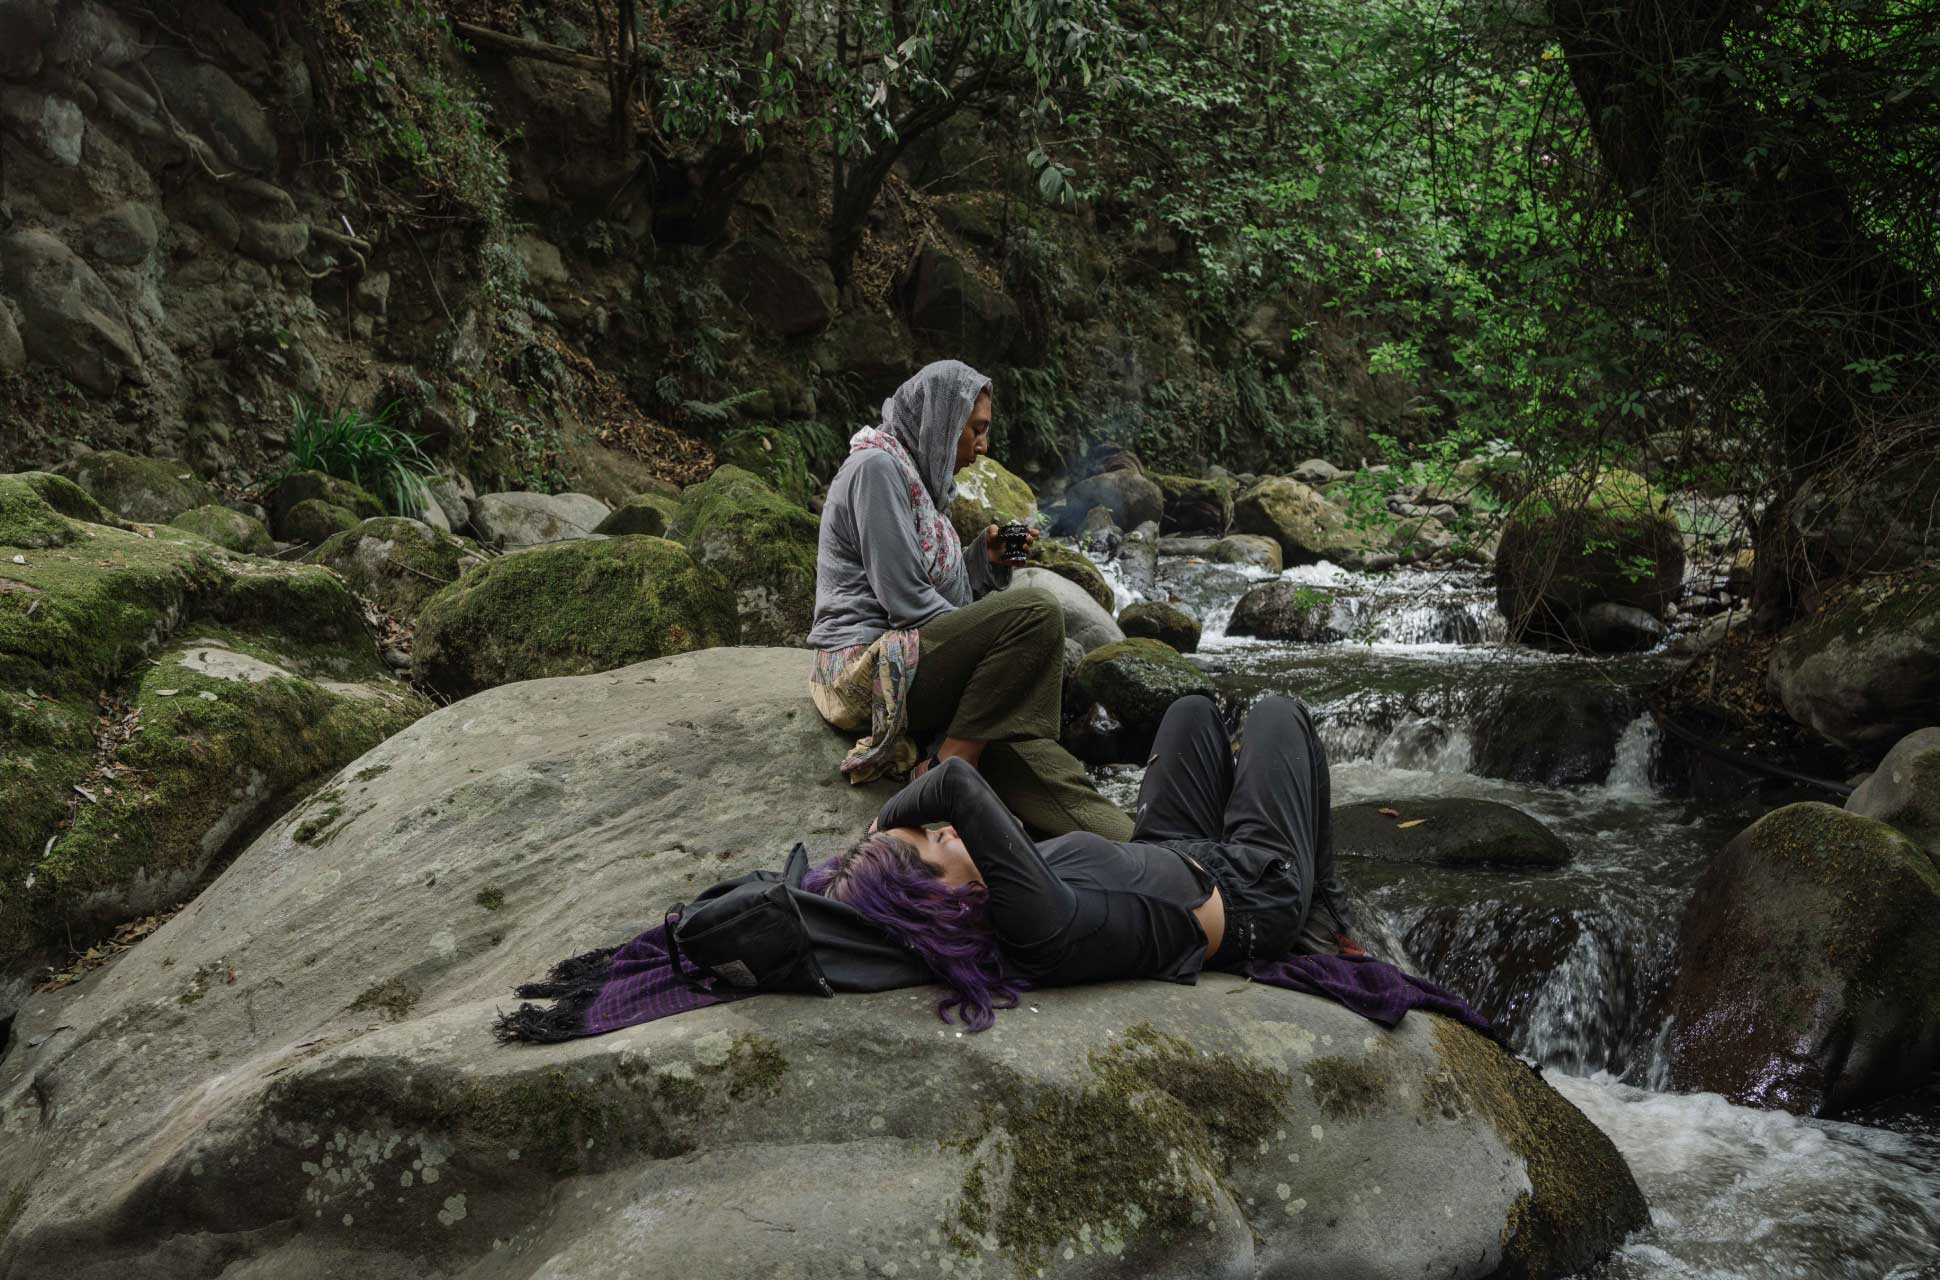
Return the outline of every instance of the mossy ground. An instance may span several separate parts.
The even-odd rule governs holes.
[[[501,683],[542,677],[584,674],[696,649],[740,643],[742,636],[730,586],[718,573],[700,564],[680,545],[644,535],[557,544],[495,559],[428,599],[420,611],[413,662],[420,678],[446,697],[458,698]]]
[[[813,623],[815,576],[819,523],[813,514],[780,495],[760,478],[738,467],[722,466],[703,482],[683,492],[678,524],[681,539],[699,562],[721,575],[734,589],[743,644],[801,645]]]
[[[976,1124],[956,1144],[963,1152],[985,1151],[966,1171],[954,1213],[944,1224],[945,1238],[959,1254],[974,1258],[987,1241],[1008,1254],[1023,1274],[1033,1274],[1063,1242],[1082,1237],[1123,1245],[1138,1237],[1170,1239],[1204,1221],[1209,1190],[1204,1177],[1221,1177],[1236,1154],[1253,1148],[1285,1120],[1290,1079],[1285,1073],[1221,1054],[1207,1055],[1143,1022],[1127,1029],[1120,1043],[1090,1054],[1091,1080],[1078,1088],[1016,1089],[1002,1101],[985,1106]]]
[[[213,502],[217,495],[184,464],[173,460],[141,457],[110,451],[88,454],[60,468],[109,511],[127,519],[151,523],[164,522],[186,510]]]

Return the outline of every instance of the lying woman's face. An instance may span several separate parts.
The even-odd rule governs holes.
[[[913,846],[928,865],[935,869],[942,880],[953,888],[972,883],[983,884],[982,877],[953,826],[945,825],[930,829],[911,827],[890,829],[887,833]]]

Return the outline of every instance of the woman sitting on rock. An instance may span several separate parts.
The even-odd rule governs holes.
[[[995,1008],[1014,1006],[1023,989],[1142,977],[1192,983],[1204,967],[1263,976],[1265,968],[1289,955],[1360,955],[1347,936],[1344,896],[1334,876],[1327,759],[1305,706],[1291,698],[1269,695],[1249,712],[1237,763],[1215,704],[1202,694],[1173,702],[1163,720],[1140,792],[1135,830],[1124,844],[1083,832],[1034,843],[973,768],[948,760],[891,798],[861,842],[810,871],[803,888],[846,902],[921,956],[939,981],[954,991],[938,1008],[977,1030],[990,1026]]]
[[[881,426],[859,431],[851,440],[851,454],[830,484],[820,523],[815,620],[807,642],[818,650],[810,689],[820,714],[840,730],[869,730],[841,766],[853,783],[932,770],[941,762],[961,761],[967,774],[980,769],[997,795],[1033,829],[1055,836],[1083,829],[1116,840],[1130,836],[1131,821],[1093,788],[1077,760],[1059,746],[1064,625],[1057,599],[1043,589],[1006,590],[1015,560],[1006,560],[991,525],[966,550],[949,517],[956,471],[986,452],[991,415],[991,381],[959,361],[928,364],[884,402]],[[942,741],[921,764],[912,739],[927,741]]]

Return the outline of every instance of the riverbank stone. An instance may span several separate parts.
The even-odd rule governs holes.
[[[306,557],[306,562],[324,565],[339,574],[356,594],[367,599],[392,616],[407,621],[415,619],[423,603],[442,588],[484,563],[484,557],[461,539],[435,530],[419,521],[400,517],[384,517],[362,521],[356,527],[334,535]]]
[[[1675,1087],[1717,1092],[1740,1104],[1826,1117],[1921,1084],[1940,1062],[1940,869],[1924,850],[1885,823],[1824,804],[1805,801],[1769,813],[1736,836],[1708,865],[1685,911],[1679,934],[1679,973],[1672,988],[1670,1056]]]
[[[1608,469],[1589,481],[1566,476],[1515,503],[1504,526],[1495,559],[1498,605],[1515,635],[1566,636],[1571,616],[1600,601],[1630,606],[1658,616],[1681,592],[1685,560],[1682,533],[1663,496],[1635,473]]]
[[[660,537],[678,537],[680,499],[657,493],[641,493],[631,497],[615,508],[594,529],[594,533],[615,536],[629,534],[637,534]]]
[[[1163,519],[1164,496],[1159,486],[1140,471],[1128,468],[1100,472],[1072,486],[1061,499],[1060,510],[1063,514],[1056,532],[1068,533],[1078,528],[1093,507],[1102,507],[1109,512],[1113,523],[1123,530],[1132,530],[1149,521],[1156,523]]]
[[[1579,1272],[1645,1222],[1644,1202],[1614,1145],[1540,1078],[1467,1029],[1416,1012],[1388,1031],[1327,1001],[1208,972],[1196,986],[1137,981],[1035,992],[987,1033],[959,1036],[936,1020],[934,987],[825,1000],[763,995],[568,1044],[499,1046],[490,1031],[511,990],[569,954],[622,941],[709,883],[779,863],[797,838],[819,859],[856,836],[890,788],[845,786],[835,769],[849,743],[815,716],[805,693],[810,656],[796,649],[697,652],[613,672],[499,688],[432,714],[344,769],[317,798],[272,827],[192,906],[77,990],[36,995],[20,1012],[0,1072],[0,1132],[0,1178],[10,1210],[9,1264],[24,1274],[112,1272],[140,1250],[144,1278],[206,1276],[212,1247],[235,1273],[411,1278],[494,1267],[514,1252],[519,1270],[615,1280],[674,1258],[700,1275],[833,1277],[973,1271],[987,1276],[1459,1274],[1558,1277]]]
[[[606,504],[589,495],[575,493],[549,494],[517,491],[483,494],[470,505],[470,524],[483,543],[509,551],[590,537],[609,514]]]
[[[1912,730],[1940,721],[1940,570],[1925,567],[1847,582],[1818,613],[1787,628],[1772,651],[1767,686],[1794,720],[1832,740],[1869,753],[1881,752]]]
[[[1894,745],[1870,776],[1846,799],[1845,810],[1889,824],[1919,845],[1940,865],[1940,727],[1929,727],[1910,733]]]
[[[1118,616],[1119,625],[1128,638],[1148,638],[1160,641],[1182,654],[1196,652],[1202,633],[1201,624],[1183,609],[1164,601],[1140,601],[1127,606]]]
[[[1223,536],[1232,526],[1235,483],[1230,476],[1203,478],[1164,473],[1151,473],[1150,477],[1159,487],[1164,501],[1159,529],[1166,535],[1195,534]]]
[[[301,470],[279,477],[269,487],[264,497],[264,504],[269,514],[269,526],[276,536],[286,541],[302,541],[289,533],[288,522],[291,512],[304,501],[316,501],[336,507],[350,514],[353,522],[386,515],[383,505],[376,497],[353,482],[316,470]]]
[[[1250,588],[1237,602],[1227,627],[1227,634],[1300,643],[1330,643],[1346,639],[1353,629],[1354,613],[1349,596],[1329,589],[1275,579]]]
[[[1116,607],[1116,596],[1111,586],[1095,563],[1081,551],[1058,542],[1042,538],[1033,544],[1027,558],[1028,565],[1058,575],[1077,585],[1108,614]]]
[[[721,575],[701,564],[679,543],[631,534],[616,538],[574,540],[501,557],[469,572],[425,601],[419,611],[413,656],[414,675],[426,687],[447,698],[459,698],[496,685],[547,677],[609,670],[645,659],[738,642],[739,628],[733,589]]]
[[[1134,638],[1107,645],[1089,652],[1074,678],[1082,701],[1103,707],[1118,724],[1115,751],[1122,762],[1144,762],[1166,709],[1179,698],[1195,693],[1215,694],[1211,676],[1169,646],[1155,639]]]
[[[1344,512],[1307,485],[1289,477],[1268,476],[1240,493],[1235,500],[1234,523],[1235,532],[1271,538],[1280,546],[1284,565],[1294,566],[1326,561],[1345,567],[1361,567],[1369,551],[1369,538],[1353,525]]]
[[[217,494],[186,465],[175,460],[147,458],[111,451],[87,454],[59,466],[55,473],[72,480],[108,510],[125,519],[147,523],[163,523],[184,512],[217,502]]]
[[[814,622],[816,571],[819,525],[818,517],[782,496],[755,475],[735,466],[718,467],[706,480],[683,491],[678,521],[681,540],[699,563],[719,574],[732,588],[742,643],[802,646]]]
[[[298,502],[283,515],[279,527],[284,541],[303,547],[318,547],[338,534],[355,529],[360,523],[359,517],[351,510],[325,500],[312,498]]]
[[[1283,572],[1284,560],[1280,544],[1272,538],[1249,534],[1230,534],[1215,542],[1206,554],[1208,558],[1216,562],[1260,569],[1275,574]]]
[[[1537,819],[1508,804],[1481,799],[1444,797],[1371,801],[1332,807],[1334,848],[1341,856],[1458,867],[1474,866],[1551,869],[1565,865],[1570,857],[1568,846]]]

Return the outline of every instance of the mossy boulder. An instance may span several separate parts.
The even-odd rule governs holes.
[[[425,705],[386,677],[354,596],[327,570],[236,555],[167,524],[139,531],[71,520],[72,542],[0,560],[0,818],[0,964],[10,965],[43,944],[91,941],[90,931],[181,891],[311,782],[425,709]],[[206,648],[248,653],[305,686],[301,696],[282,698],[252,686],[241,699],[250,732],[174,739],[177,711],[145,707],[145,688],[167,688],[184,635]],[[341,697],[360,701],[354,710],[335,709]],[[237,773],[228,763],[241,761],[254,773]]]
[[[372,518],[333,536],[304,558],[307,563],[321,564],[337,572],[357,595],[367,598],[388,613],[403,620],[414,620],[425,599],[485,562],[478,550],[455,536],[432,529],[420,521],[398,517]]]
[[[1570,856],[1568,846],[1539,820],[1510,805],[1490,800],[1454,797],[1377,800],[1332,807],[1334,848],[1343,856],[1394,862],[1552,870],[1567,864]]]
[[[1288,477],[1266,477],[1236,496],[1234,510],[1234,529],[1241,533],[1271,538],[1279,544],[1284,565],[1302,565],[1325,561],[1347,567],[1359,567],[1370,553],[1370,541],[1364,532],[1354,526],[1345,513],[1308,485]]]
[[[126,522],[105,508],[91,495],[67,477],[49,472],[30,471],[15,473],[15,478],[29,487],[57,512],[74,520],[126,528]]]
[[[728,432],[714,447],[718,465],[733,465],[758,477],[791,502],[806,507],[814,491],[809,452],[797,435],[785,431],[754,429]]]
[[[1357,599],[1352,593],[1276,579],[1250,588],[1236,604],[1226,629],[1229,635],[1305,643],[1329,643],[1346,639],[1354,630],[1359,612]]]
[[[1032,546],[1027,559],[1029,566],[1046,570],[1077,585],[1109,614],[1116,606],[1116,596],[1111,586],[1095,563],[1080,551],[1066,545],[1046,539],[1041,539]]]
[[[1178,606],[1162,601],[1140,601],[1129,605],[1119,613],[1117,621],[1128,638],[1147,638],[1157,640],[1182,654],[1196,651],[1202,634],[1201,624]]]
[[[1838,587],[1817,613],[1786,630],[1773,650],[1767,677],[1768,687],[1794,720],[1833,740],[1874,755],[1916,728],[1940,722],[1940,569],[1921,567],[1892,574],[1856,580]]]
[[[1158,523],[1164,514],[1164,496],[1158,484],[1138,470],[1128,468],[1101,472],[1073,485],[1061,500],[1057,533],[1072,532],[1082,528],[1087,514],[1095,507],[1105,508],[1119,529],[1131,532],[1148,521]]]
[[[814,515],[779,494],[759,478],[736,466],[718,467],[708,479],[683,491],[678,523],[681,539],[697,561],[730,582],[742,641],[750,644],[803,645],[813,624],[819,522]]]
[[[125,519],[148,523],[162,523],[185,511],[215,502],[218,495],[186,465],[174,460],[146,458],[111,451],[89,454],[59,466],[55,473],[71,479],[109,511]]]
[[[448,698],[460,698],[497,685],[539,678],[604,671],[639,661],[703,648],[740,643],[734,590],[722,575],[696,561],[685,547],[663,539],[632,535],[557,543],[497,558],[436,593],[420,607],[413,656],[414,673],[423,684]]]
[[[1037,516],[1037,500],[1029,485],[991,457],[985,456],[957,472],[955,478],[957,491],[948,514],[966,547],[991,524],[1001,525],[1013,521],[1034,522]]]
[[[32,550],[65,545],[73,541],[77,535],[74,525],[44,500],[42,496],[19,475],[2,475],[0,479],[0,547]]]
[[[307,542],[285,527],[291,514],[301,504],[314,501],[340,508],[352,517],[351,526],[360,520],[382,516],[387,512],[376,497],[353,482],[317,470],[301,470],[281,477],[270,486],[265,496],[265,505],[269,513],[272,532],[284,541]]]
[[[1144,762],[1165,710],[1178,698],[1195,693],[1213,694],[1215,688],[1209,675],[1169,646],[1155,639],[1130,638],[1089,651],[1074,679],[1083,703],[1100,705],[1119,726],[1112,736],[1112,753],[1125,762]]]
[[[1587,606],[1604,600],[1660,614],[1681,592],[1685,561],[1682,533],[1663,496],[1631,471],[1605,470],[1590,480],[1566,476],[1521,499],[1510,511],[1495,555],[1498,607],[1515,634],[1566,635],[1570,619]]]
[[[1282,572],[1284,565],[1282,549],[1276,539],[1252,534],[1230,534],[1214,543],[1207,556],[1215,562],[1259,569],[1275,574]]]
[[[174,527],[186,530],[228,550],[250,554],[270,554],[275,548],[266,525],[254,517],[218,504],[209,504],[185,511],[167,522]]]
[[[278,529],[282,538],[291,543],[312,547],[319,546],[336,535],[357,528],[361,518],[351,509],[319,499],[307,499],[294,505],[281,519]]]
[[[1843,806],[1847,811],[1882,821],[1905,834],[1940,864],[1940,727],[1927,727],[1907,735],[1894,745],[1870,776],[1855,789]]]
[[[1719,1092],[1741,1104],[1826,1117],[1921,1084],[1940,1064],[1940,867],[1926,852],[1883,822],[1810,801],[1775,810],[1740,833],[1709,864],[1685,910],[1679,934],[1679,971],[1670,996],[1674,1027],[1669,1047],[1674,1081],[1678,1088]]]
[[[1223,535],[1233,526],[1235,483],[1230,476],[1200,478],[1164,473],[1151,473],[1150,478],[1159,486],[1164,502],[1159,526],[1164,534],[1203,534],[1217,537]]]
[[[678,537],[680,502],[678,497],[655,492],[647,492],[634,495],[615,508],[594,529],[594,533],[615,536],[631,534],[659,537]]]

